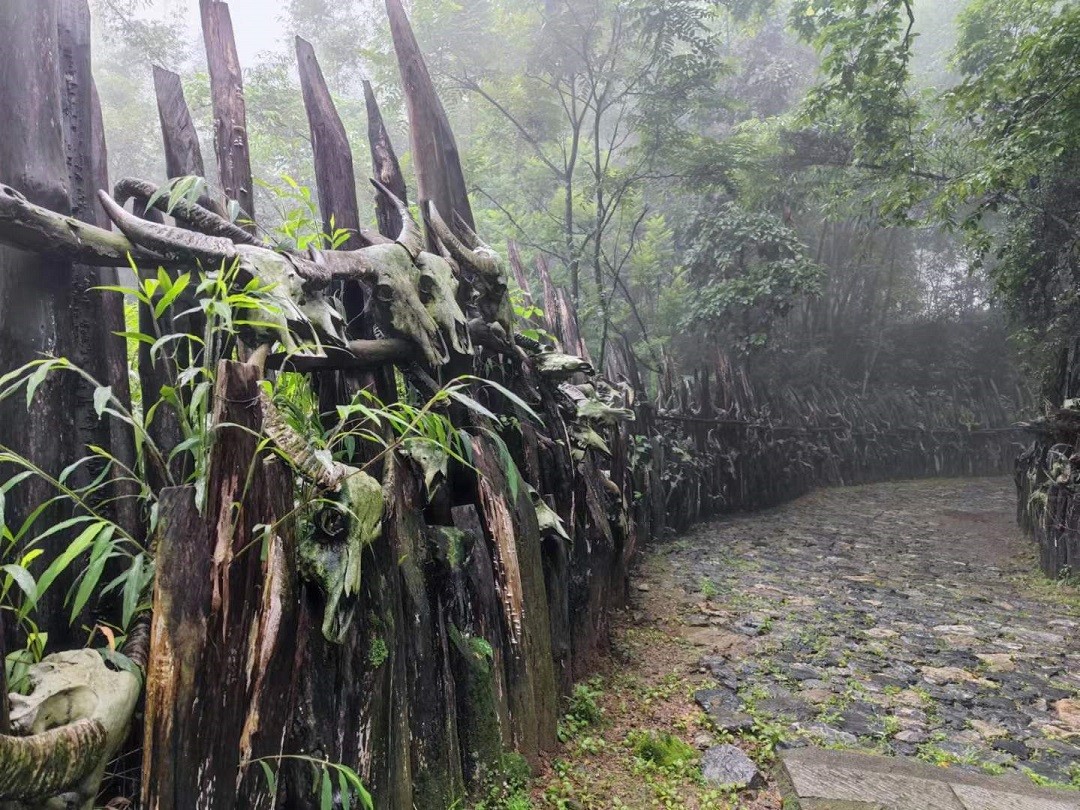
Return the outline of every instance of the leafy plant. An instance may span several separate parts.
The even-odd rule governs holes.
[[[248,760],[241,764],[242,771],[256,763],[260,766],[270,794],[276,796],[278,788],[278,773],[274,768],[287,760],[304,763],[311,766],[313,774],[313,785],[312,794],[318,797],[320,810],[351,809],[354,801],[360,802],[357,806],[366,810],[374,810],[374,802],[359,776],[352,768],[343,764],[304,755],[275,755]]]
[[[330,215],[330,232],[324,231],[316,202],[309,187],[303,186],[287,174],[281,176],[279,184],[255,181],[271,195],[277,207],[279,223],[273,230],[273,234],[282,248],[304,251],[310,248],[321,250],[336,250],[349,241],[353,234],[351,230],[335,227],[334,215]]]
[[[602,682],[596,677],[587,682],[577,684],[567,699],[567,710],[558,724],[557,735],[560,741],[565,743],[577,736],[581,731],[600,722],[603,718],[603,711],[598,702],[603,693],[601,689]]]

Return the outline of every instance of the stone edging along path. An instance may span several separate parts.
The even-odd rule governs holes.
[[[803,748],[782,754],[783,775],[793,796],[797,795],[799,810],[1076,810],[1080,805],[1080,796],[1076,792],[1035,787],[1030,781],[1015,777],[988,777],[951,769],[944,769],[913,760],[903,760],[843,751]]]

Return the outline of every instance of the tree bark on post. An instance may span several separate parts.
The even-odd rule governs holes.
[[[452,223],[456,214],[471,228],[476,229],[457,145],[444,108],[437,94],[401,0],[385,0],[408,109],[414,162],[416,167],[419,200],[422,204],[428,201],[434,202],[443,218]],[[437,253],[437,248],[429,232],[430,250]]]
[[[292,507],[292,475],[280,462],[263,460],[259,452],[258,372],[253,366],[224,362],[218,368],[215,401],[216,440],[209,469],[204,514],[197,512],[192,488],[166,490],[162,498],[147,694],[142,806],[148,810],[185,809],[199,796],[201,808],[267,807],[271,802],[258,767],[242,770],[243,764],[261,756],[276,756],[294,705],[292,654],[296,641],[296,589],[290,521],[284,519]],[[260,525],[276,527],[266,539],[255,528]]]
[[[0,27],[11,34],[0,52],[0,108],[5,111],[4,137],[0,139],[0,181],[18,187],[30,201],[62,213],[69,213],[68,178],[63,134],[57,47],[58,3],[54,0],[10,0],[0,4]],[[6,372],[40,357],[42,353],[57,353],[62,349],[60,317],[67,312],[71,265],[67,260],[47,258],[0,246],[0,371]],[[74,458],[69,448],[73,433],[71,379],[54,375],[37,390],[32,417],[19,397],[0,404],[0,444],[26,456],[55,476]],[[62,576],[38,602],[42,632],[50,633],[50,643],[62,648],[77,643],[62,605],[73,575]],[[34,507],[56,494],[48,484],[35,477],[14,488],[7,496],[7,521],[17,526]],[[44,549],[49,561],[66,545],[71,536],[61,533],[49,539]],[[55,524],[64,518],[66,510],[56,505],[41,516],[39,525]],[[1,468],[0,478],[10,477],[11,468]]]
[[[205,166],[198,137],[179,75],[156,65],[153,69],[156,98],[163,138],[167,178],[190,176],[206,177]],[[206,194],[198,200],[199,204],[224,216],[225,211]]]
[[[368,123],[368,135],[372,158],[373,175],[403,201],[407,202],[408,198],[405,180],[370,81],[363,81]],[[376,200],[376,214],[379,232],[392,239],[401,232],[403,224],[399,210],[380,194]]]
[[[208,63],[214,118],[214,138],[220,179],[225,195],[238,203],[244,216],[253,222],[255,218],[253,181],[250,158],[242,73],[239,62],[228,4],[222,0],[200,0],[201,20]]]
[[[72,215],[81,221],[108,228],[108,219],[96,201],[96,191],[108,186],[107,161],[99,103],[91,72],[91,21],[88,0],[60,0],[58,24],[58,46],[63,83],[61,94]],[[62,353],[104,385],[111,386],[115,395],[125,403],[130,399],[125,341],[115,333],[124,331],[123,300],[119,295],[98,290],[94,287],[118,284],[117,269],[74,265],[70,279],[71,293],[62,336]],[[105,448],[130,468],[134,468],[135,450],[132,433],[116,420],[99,418],[93,404],[94,387],[84,381],[75,382],[75,451],[81,454],[89,444]],[[128,496],[111,504],[111,516],[137,537],[140,520],[136,501],[130,497],[138,492],[130,481],[119,484],[123,491],[111,494]],[[75,480],[87,482],[95,477],[100,467],[86,466]],[[125,475],[122,470],[113,470],[116,479]]]

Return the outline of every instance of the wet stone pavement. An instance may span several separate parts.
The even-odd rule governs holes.
[[[995,479],[896,483],[816,492],[788,505],[767,512],[718,520],[655,550],[681,587],[679,612],[688,640],[702,650],[701,666],[716,684],[694,696],[718,728],[737,734],[753,724],[771,726],[786,748],[807,745],[868,750],[980,773],[1026,772],[1034,782],[1080,786],[1080,590],[1041,579],[1036,572],[1034,550],[1013,525],[1014,493],[1010,481]]]

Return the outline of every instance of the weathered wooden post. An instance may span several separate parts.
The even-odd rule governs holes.
[[[250,157],[242,73],[236,48],[232,22],[228,4],[222,0],[200,0],[200,12],[208,65],[214,114],[214,139],[221,185],[227,197],[239,204],[243,217],[255,221],[253,178]]]
[[[391,141],[374,92],[370,81],[364,80],[363,84],[368,122],[368,135],[371,151],[373,172],[376,179],[388,188],[400,199],[407,202],[408,198],[407,189],[398,158]],[[401,231],[402,223],[400,212],[380,194],[376,203],[376,214],[379,231],[384,235],[391,237]]]
[[[147,682],[142,804],[148,810],[178,810],[194,806],[211,810],[271,806],[259,767],[244,770],[246,761],[280,754],[280,744],[292,713],[296,635],[296,584],[294,539],[288,515],[292,508],[292,473],[279,461],[268,459],[260,449],[259,374],[254,366],[223,362],[217,369],[213,422],[216,438],[206,484],[206,505],[199,511],[192,486],[164,491],[157,543],[157,573]]]
[[[469,228],[476,229],[470,205],[456,141],[443,106],[437,94],[401,0],[385,0],[407,104],[418,187],[418,199],[422,205],[428,201],[434,202],[443,217],[450,223],[456,214]],[[433,235],[429,233],[429,249],[437,253]]]
[[[205,165],[198,137],[189,107],[186,101],[180,76],[155,64],[153,72],[156,99],[163,138],[167,177],[172,178],[187,176],[206,177]],[[224,209],[208,194],[204,194],[199,200],[199,204],[224,216]]]
[[[0,182],[13,186],[33,202],[66,213],[71,211],[58,50],[59,0],[14,0],[0,4],[0,28],[14,33],[0,53],[0,108],[5,111],[4,135],[0,140]],[[63,322],[72,308],[72,264],[0,246],[0,369],[10,371],[47,353],[58,354],[73,348]],[[33,460],[39,466],[55,475],[82,454],[76,444],[75,414],[76,408],[75,381],[71,375],[53,375],[37,390],[33,415],[28,414],[26,404],[15,396],[0,405],[0,444]],[[41,628],[59,648],[80,643],[70,626],[63,601],[75,573],[63,574],[38,601]],[[7,496],[6,520],[16,526],[38,505],[54,495],[51,486],[35,477],[14,488]],[[70,538],[61,532],[44,545],[45,559],[54,559]],[[67,516],[65,507],[55,506],[42,513],[40,525],[55,524]],[[6,466],[0,476],[8,478],[13,471]],[[77,111],[89,122],[89,109]]]

